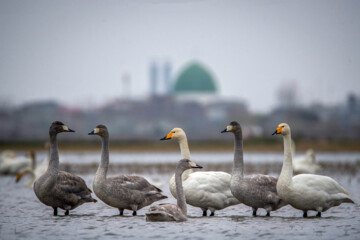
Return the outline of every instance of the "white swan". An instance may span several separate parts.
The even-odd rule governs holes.
[[[2,153],[1,159],[0,170],[0,174],[8,175],[6,174],[12,175],[17,174],[17,172],[21,169],[26,168],[30,168],[31,166],[32,160],[31,156],[29,157],[16,157],[14,152],[9,150],[7,150]]]
[[[158,188],[152,185],[144,178],[139,176],[123,175],[111,177],[107,177],[107,174],[109,162],[109,135],[107,127],[103,125],[99,125],[88,135],[97,135],[101,137],[102,146],[101,155],[101,160],[93,182],[93,189],[97,197],[101,199],[106,204],[113,207],[118,208],[121,216],[123,215],[124,209],[133,210],[133,216],[136,216],[138,210],[153,203],[153,202],[168,198],[160,193],[163,192]]]
[[[285,123],[280,123],[273,134],[282,134],[284,141],[284,159],[283,164],[277,185],[277,190],[280,197],[295,208],[303,211],[303,217],[307,217],[307,211],[312,210],[318,212],[317,216],[321,218],[321,213],[332,207],[337,206],[345,202],[354,203],[350,197],[348,192],[332,178],[325,176],[310,174],[302,174],[293,176],[293,168],[291,146],[291,133],[289,125]]]
[[[242,130],[240,124],[234,120],[222,132],[232,132],[235,138],[234,145],[234,160],[230,184],[230,188],[233,195],[242,203],[253,208],[253,216],[256,216],[257,208],[264,208],[267,212],[267,216],[270,216],[270,212],[278,209],[286,205],[287,205],[278,195],[276,189],[277,178],[272,176],[257,174],[244,177],[243,147]]]
[[[16,182],[19,182],[24,175],[29,174],[30,174],[30,180],[26,183],[23,185],[26,187],[33,187],[33,185],[36,179],[40,176],[45,173],[49,164],[49,157],[46,157],[40,164],[33,163],[31,168],[24,168],[18,171],[17,175],[16,176]]]
[[[322,168],[316,161],[315,153],[313,149],[308,149],[305,154],[306,155],[295,157],[294,156],[293,163],[294,173],[296,174],[307,173],[314,174],[321,170]]]
[[[185,170],[193,168],[202,168],[202,167],[191,161],[187,159],[181,159],[177,165],[175,172],[176,191],[178,196],[177,201],[177,205],[167,203],[163,204],[150,206],[149,210],[146,214],[146,221],[175,221],[179,222],[187,220],[187,212],[186,201],[183,189],[182,182],[182,175]]]
[[[183,186],[187,204],[201,208],[203,212],[203,216],[207,216],[208,208],[211,212],[210,216],[214,216],[216,210],[220,210],[232,205],[235,205],[240,203],[232,194],[230,190],[230,183],[231,175],[227,173],[218,171],[206,171],[196,172],[192,169],[188,169],[182,174]],[[170,131],[168,135],[160,140],[168,140],[173,139],[179,142],[180,145],[181,155],[183,159],[190,159],[190,153],[185,132],[180,128],[175,128]],[[176,198],[176,191],[175,176],[173,176],[170,181],[169,185],[171,194]]]

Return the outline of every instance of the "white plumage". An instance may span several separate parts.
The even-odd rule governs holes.
[[[348,192],[332,178],[325,176],[310,174],[301,174],[293,177],[293,168],[291,148],[291,134],[290,127],[285,123],[281,123],[273,134],[282,134],[284,139],[284,160],[281,172],[277,185],[277,189],[279,196],[296,209],[302,210],[304,212],[303,216],[307,218],[307,211],[312,210],[318,212],[317,216],[321,217],[321,213],[332,207],[337,206],[345,202],[354,203],[350,197]]]
[[[203,171],[195,172],[191,169],[184,171],[182,176],[184,192],[187,204],[201,208],[203,212],[203,216],[207,216],[206,211],[211,210],[211,216],[214,216],[215,210],[220,210],[232,205],[238,204],[240,203],[232,194],[230,190],[230,183],[231,175],[227,173],[216,171]],[[162,138],[162,140],[166,140],[173,139],[179,141],[182,158],[190,159],[190,153],[185,132],[180,128],[173,128],[166,137]],[[170,181],[170,185],[169,185],[171,194],[176,198],[176,194],[175,177],[173,176]]]

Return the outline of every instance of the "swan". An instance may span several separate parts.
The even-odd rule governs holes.
[[[101,161],[97,170],[93,183],[93,188],[95,195],[108,205],[119,209],[121,217],[125,208],[133,211],[133,216],[136,216],[137,212],[136,211],[157,201],[168,198],[160,193],[163,192],[158,188],[152,185],[145,179],[143,177],[127,175],[116,176],[107,178],[107,174],[109,162],[109,135],[107,127],[103,125],[99,125],[88,135],[97,135],[101,137],[102,144]]]
[[[294,157],[293,161],[293,165],[294,173],[296,174],[305,173],[309,173],[314,174],[322,169],[322,168],[316,161],[315,153],[313,149],[308,149],[305,154],[306,155],[295,157]]]
[[[1,159],[0,172],[0,174],[8,175],[6,174],[12,175],[17,174],[17,172],[21,169],[26,168],[30,168],[31,166],[32,160],[31,156],[27,157],[16,157],[14,152],[10,150],[7,150],[2,153]]]
[[[53,208],[55,217],[58,213],[58,208],[65,210],[65,215],[69,215],[69,210],[74,209],[84,203],[89,202],[98,202],[91,197],[91,190],[87,188],[84,180],[77,176],[67,172],[59,171],[59,158],[57,140],[56,138],[58,133],[65,132],[75,132],[61,122],[55,120],[50,127],[49,133],[50,137],[50,159],[48,167],[45,173],[40,176],[34,183],[34,191],[39,200],[44,204]]]
[[[258,208],[264,208],[268,212],[266,216],[270,216],[270,212],[278,209],[286,205],[287,205],[278,195],[276,189],[277,178],[271,176],[259,174],[244,177],[243,148],[242,128],[238,122],[233,121],[220,133],[231,132],[235,135],[234,146],[234,160],[231,177],[230,188],[233,195],[242,203],[253,208],[253,216],[256,216]]]
[[[40,176],[45,173],[49,164],[49,158],[45,158],[41,163],[37,164],[36,162],[33,164],[32,164],[31,168],[24,168],[18,171],[17,175],[16,176],[16,182],[19,182],[24,175],[28,174],[30,175],[30,180],[26,183],[23,185],[26,187],[33,187],[33,185],[36,179]]]
[[[330,177],[311,174],[300,174],[293,177],[293,167],[291,147],[291,131],[289,125],[285,123],[280,123],[272,135],[279,134],[283,135],[284,145],[284,157],[283,164],[276,188],[280,197],[285,201],[295,208],[303,211],[303,217],[307,217],[307,211],[312,210],[318,212],[316,217],[321,217],[321,213],[332,207],[340,205],[342,203],[354,203],[349,194],[343,187]]]
[[[182,174],[183,186],[185,194],[186,203],[195,207],[201,208],[203,212],[203,216],[207,216],[207,210],[209,209],[211,213],[210,216],[215,216],[215,210],[220,210],[232,205],[235,205],[240,203],[232,194],[230,190],[230,181],[231,175],[227,173],[218,171],[208,171],[196,172],[192,169],[188,169]],[[179,128],[174,128],[168,133],[170,134],[159,140],[168,140],[172,139],[177,140],[180,146],[182,159],[190,159],[190,153],[186,135],[183,129]],[[176,191],[175,175],[173,175],[169,184],[171,194],[177,199]]]
[[[187,212],[186,201],[183,188],[182,181],[182,175],[185,170],[193,168],[202,168],[202,167],[191,161],[187,159],[183,159],[178,162],[176,167],[175,172],[176,192],[178,197],[177,200],[177,205],[173,204],[166,203],[158,205],[151,206],[146,214],[146,221],[174,221],[178,222],[187,220]]]

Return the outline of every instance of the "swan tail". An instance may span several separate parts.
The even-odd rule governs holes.
[[[350,198],[345,198],[344,201],[344,203],[350,203],[355,204],[355,202]]]

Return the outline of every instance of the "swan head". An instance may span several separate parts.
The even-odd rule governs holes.
[[[183,171],[193,168],[203,168],[203,167],[188,159],[181,159],[178,164],[177,167],[177,169],[181,169],[179,170]]]
[[[276,135],[281,134],[284,136],[289,135],[290,133],[290,129],[289,125],[285,123],[280,123],[282,124],[279,124],[277,128],[273,133],[272,135]]]
[[[100,125],[102,124],[98,125],[94,128],[94,130],[87,134],[90,135],[98,135],[102,137],[108,137],[109,133],[108,135],[108,130],[106,126],[104,125]]]
[[[223,133],[228,132],[237,133],[241,132],[241,128],[240,124],[236,121],[232,121],[223,131],[220,132]]]
[[[49,131],[50,136],[53,136],[59,133],[64,132],[75,132],[75,131],[69,128],[63,123],[59,121],[54,121],[51,125]]]
[[[169,139],[179,140],[187,137],[186,136],[186,135],[183,129],[179,128],[173,128],[166,136],[160,139],[161,140],[171,140]]]

